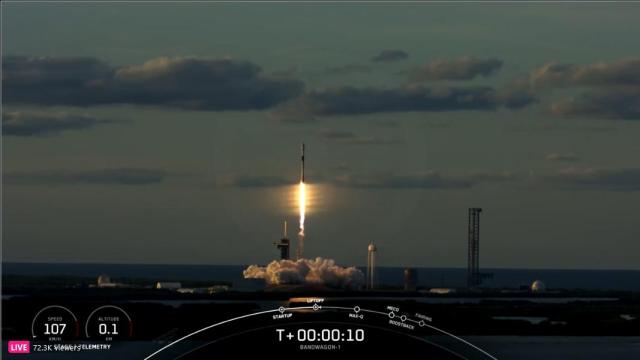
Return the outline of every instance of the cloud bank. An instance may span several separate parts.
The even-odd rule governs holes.
[[[574,88],[584,90],[580,95],[554,102],[550,107],[552,114],[563,117],[582,117],[601,118],[619,120],[640,120],[640,58],[627,58],[622,60],[581,65],[552,62],[532,71],[526,80],[520,80],[524,85],[538,91],[543,90],[566,88]]]
[[[584,190],[599,190],[622,191],[640,191],[640,168],[606,169],[588,168],[570,167],[559,170],[556,174],[549,176],[545,179],[547,182],[565,188]]]
[[[429,62],[423,65],[418,69],[413,72],[411,79],[416,82],[446,80],[451,80],[455,81],[466,80],[471,80],[477,77],[487,77],[496,73],[503,66],[503,61],[495,58],[482,59],[473,57],[461,57],[461,58],[450,60],[437,60]]]
[[[503,61],[496,58],[465,57],[428,62],[410,74],[411,86],[391,88],[350,86],[306,91],[302,81],[280,76],[266,76],[258,65],[247,61],[190,57],[159,57],[140,64],[114,66],[98,59],[86,57],[46,57],[4,56],[3,61],[3,100],[8,104],[47,106],[89,106],[126,104],[167,107],[191,110],[240,111],[260,110],[277,108],[273,114],[282,119],[297,122],[305,122],[317,116],[370,114],[383,112],[440,111],[491,111],[502,108],[520,109],[538,102],[536,93],[556,89],[575,88],[583,93],[555,101],[549,107],[551,114],[562,117],[586,117],[627,120],[640,120],[640,58],[627,58],[614,61],[583,64],[550,62],[513,81],[512,86],[502,89],[483,86],[469,87],[422,86],[417,84],[438,81],[462,81],[493,76],[503,67]],[[37,136],[87,128],[109,121],[67,116],[46,121],[17,114],[6,116],[12,122],[2,121],[7,135],[18,136]],[[372,71],[367,65],[351,65],[324,68],[326,75],[364,74]],[[371,61],[388,62],[406,59],[409,55],[403,50],[384,50]]]
[[[402,141],[397,139],[389,139],[372,136],[367,136],[359,135],[351,131],[336,130],[330,129],[324,129],[319,132],[320,137],[326,140],[338,142],[351,145],[398,145],[402,143]]]
[[[318,115],[330,116],[335,115],[351,115],[393,112],[423,111],[428,112],[460,111],[467,110],[492,111],[502,108],[516,109],[528,106],[538,100],[529,93],[518,91],[498,91],[489,87],[472,87],[460,88],[415,86],[389,89],[379,88],[366,88],[346,87],[324,90],[312,91],[283,106],[277,110],[278,114],[284,115],[285,119],[292,118],[298,121]]]
[[[444,190],[455,189],[467,189],[478,185],[482,183],[493,182],[517,181],[518,177],[514,173],[506,171],[500,171],[496,172],[492,171],[472,172],[460,175],[444,175],[437,171],[426,171],[417,173],[403,174],[350,174],[338,176],[333,180],[336,185],[355,188],[376,189],[440,189]]]
[[[4,135],[25,137],[42,136],[57,135],[65,131],[89,129],[99,125],[117,123],[121,121],[95,118],[90,116],[79,115],[75,115],[64,113],[15,112],[8,112],[3,114],[2,119],[2,129]]]
[[[112,169],[80,170],[63,170],[59,169],[22,172],[8,172],[3,174],[3,181],[6,184],[23,185],[78,185],[82,184],[91,185],[149,185],[163,182],[168,174],[165,170],[157,169],[129,168],[114,168]]]
[[[142,64],[114,67],[94,58],[61,58],[10,56],[3,58],[3,89],[4,101],[11,103],[46,105],[84,106],[122,104],[153,105],[196,110],[253,110],[266,109],[300,94],[304,87],[301,81],[262,76],[260,67],[250,62],[224,59],[176,58],[163,57],[152,59]]]
[[[536,87],[564,87],[587,86],[603,86],[626,85],[636,86],[640,84],[640,58],[628,58],[610,62],[600,62],[592,64],[580,65],[554,62],[550,62],[532,71],[529,79],[532,85]]]
[[[636,88],[620,88],[595,91],[584,93],[577,97],[569,99],[558,101],[552,104],[550,108],[552,114],[559,116],[572,118],[579,117],[601,118],[617,120],[640,120],[640,85]]]

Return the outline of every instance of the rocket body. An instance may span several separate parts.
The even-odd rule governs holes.
[[[305,145],[306,144],[302,143],[301,150],[301,182],[304,183],[305,181]]]

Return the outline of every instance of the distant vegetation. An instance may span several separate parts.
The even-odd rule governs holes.
[[[22,287],[57,288],[80,287],[87,287],[97,283],[97,277],[68,276],[64,275],[40,276],[16,275],[9,275],[3,274],[2,279],[2,283],[3,287]],[[175,278],[150,279],[146,278],[121,277],[113,277],[110,281],[135,287],[153,287],[157,281],[170,282],[180,282],[182,287],[191,288],[207,287],[219,285],[232,286],[231,282],[227,281],[203,281],[183,280]]]

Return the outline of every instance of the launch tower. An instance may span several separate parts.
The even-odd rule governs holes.
[[[481,208],[469,208],[468,229],[468,266],[467,283],[469,288],[471,288],[479,286],[481,282],[481,276],[479,268],[479,240],[480,216]]]

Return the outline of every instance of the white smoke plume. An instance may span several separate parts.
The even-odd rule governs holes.
[[[318,257],[314,259],[284,260],[274,260],[265,267],[255,265],[251,265],[242,272],[245,278],[263,279],[270,285],[290,284],[313,285],[322,285],[334,288],[348,288],[355,289],[360,287],[364,282],[364,276],[362,272],[355,267],[343,267],[336,265],[334,260]]]

